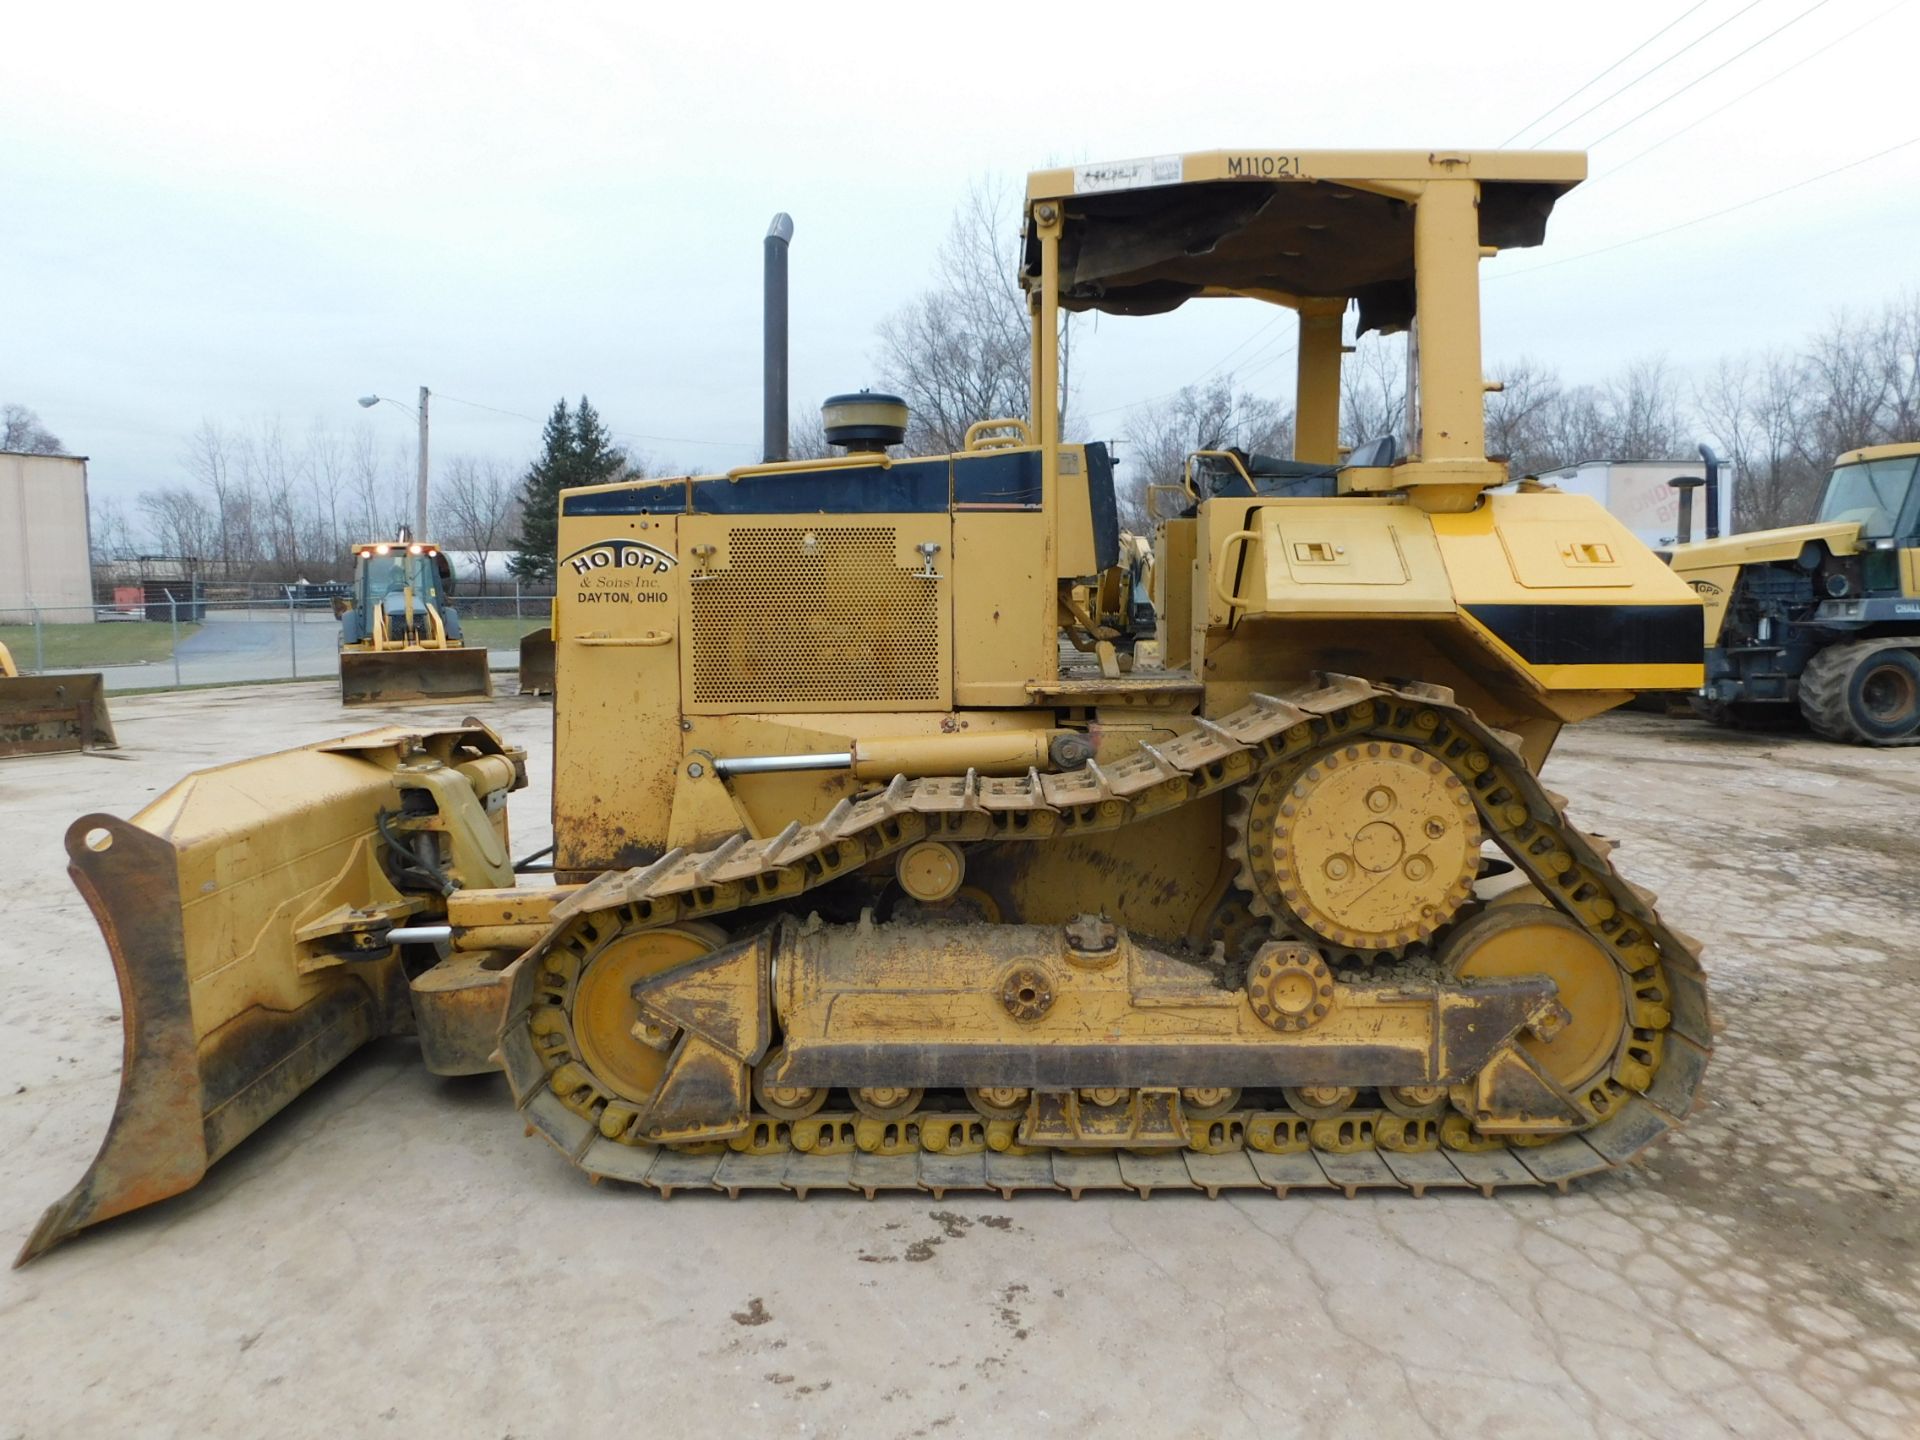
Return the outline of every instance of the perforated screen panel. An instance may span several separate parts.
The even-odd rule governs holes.
[[[740,527],[729,530],[727,568],[689,577],[694,704],[789,707],[938,701],[943,693],[940,657],[939,582],[899,563],[895,527]]]

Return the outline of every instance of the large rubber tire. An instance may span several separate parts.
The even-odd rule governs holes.
[[[1765,733],[1800,730],[1807,724],[1802,714],[1790,702],[1748,701],[1723,702],[1690,695],[1689,703],[1694,714],[1721,728],[1751,732]]]
[[[1920,643],[1868,640],[1830,647],[1812,657],[1801,677],[1798,705],[1815,732],[1833,741],[1878,746],[1920,744],[1920,658],[1911,646]]]

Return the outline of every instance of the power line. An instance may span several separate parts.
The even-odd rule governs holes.
[[[484,410],[539,424],[545,423],[541,420],[535,417],[493,406],[470,401],[435,391],[430,391],[432,398],[465,405],[477,409]]]
[[[1183,390],[1199,385],[1221,370],[1233,357],[1267,332],[1285,321],[1292,312],[1283,309],[1280,313],[1256,328],[1218,360],[1187,383],[1173,390],[1088,412],[1077,412],[1079,419],[1086,420],[1175,397]],[[1248,361],[1265,352],[1265,346]]]
[[[1644,234],[1591,250],[1487,278],[1494,280],[1528,274],[1594,257],[1677,232],[1736,212],[1870,163],[1920,142],[1920,134],[1872,154],[1715,211]]]
[[[1829,0],[1817,0],[1811,5],[1716,66],[1702,72],[1683,85],[1594,140],[1588,142],[1588,148],[1594,148],[1647,116],[1710,77],[1723,71],[1752,51],[1829,3]]]
[[[1502,148],[1511,144],[1523,134],[1551,116],[1563,106],[1579,96],[1701,8],[1708,0],[1698,0],[1695,4],[1590,79],[1577,89],[1564,95],[1544,112],[1530,121],[1500,143]]]
[[[1760,4],[1763,0],[1751,0],[1745,5],[1639,75],[1531,144],[1530,148],[1537,148],[1670,64]]]
[[[641,440],[661,444],[683,444],[735,449],[753,449],[751,442],[743,440],[731,441],[665,436],[609,428],[608,433],[617,437]],[[456,397],[435,391],[433,397],[526,421],[530,423],[544,425],[546,421],[538,417]]]
[[[1895,3],[1817,49],[1807,54],[1736,96],[1618,164],[1587,181],[1588,187],[1620,172],[1650,154],[1768,86],[1908,4],[1911,0],[1895,0]]]

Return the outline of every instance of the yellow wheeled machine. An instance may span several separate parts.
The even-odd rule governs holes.
[[[1029,178],[1023,275],[1032,315],[1035,414],[978,429],[958,454],[893,458],[903,418],[876,396],[828,419],[836,457],[569,491],[560,502],[552,888],[513,886],[501,808],[518,756],[484,728],[382,732],[202,773],[127,821],[88,815],[68,835],[75,876],[102,919],[127,1001],[129,1070],[103,1156],[28,1240],[28,1256],[93,1221],[182,1189],[291,1094],[369,1035],[410,1028],[438,1073],[503,1068],[523,1121],[589,1174],[675,1191],[1345,1190],[1557,1185],[1629,1160],[1686,1117],[1710,1051],[1706,990],[1696,954],[1538,779],[1559,730],[1650,688],[1699,684],[1701,608],[1695,594],[1592,500],[1554,492],[1507,494],[1483,444],[1477,272],[1491,249],[1539,244],[1552,204],[1585,173],[1578,154],[1232,151],[1044,171]],[[1296,455],[1280,467],[1230,454],[1193,466],[1153,537],[1153,663],[1109,663],[1122,547],[1107,449],[1064,440],[1053,396],[1063,309],[1145,314],[1224,295],[1291,307],[1300,317]],[[1412,325],[1419,296],[1418,421],[1411,444],[1338,449],[1342,312],[1377,330]],[[1095,655],[1062,664],[1063,636]]]
[[[0,757],[118,748],[106,701],[103,676],[99,672],[21,676],[8,648],[0,643]]]
[[[1703,717],[1732,728],[1779,729],[1802,723],[1829,740],[1881,747],[1920,745],[1920,442],[1865,447],[1839,456],[1813,523],[1677,545],[1670,564],[1704,598],[1706,627],[1705,684],[1692,702]]]
[[[342,703],[349,706],[490,696],[492,692],[486,647],[466,644],[457,611],[451,603],[454,579],[448,555],[436,544],[413,541],[404,532],[398,540],[356,545],[352,599],[341,608],[340,670]]]

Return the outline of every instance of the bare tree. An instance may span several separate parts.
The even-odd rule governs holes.
[[[234,437],[234,449],[244,489],[251,502],[257,546],[243,557],[251,565],[266,565],[284,579],[300,568],[301,559],[295,489],[295,464],[289,453],[281,423],[277,417],[267,417]]]
[[[357,528],[356,540],[392,538],[411,511],[411,503],[395,478],[396,470],[382,454],[378,440],[371,426],[363,423],[356,428],[347,446],[347,474],[354,510],[352,521]]]
[[[233,439],[222,425],[211,419],[204,419],[188,441],[183,464],[189,475],[211,497],[212,529],[206,548],[193,552],[202,558],[217,559],[225,573],[232,573],[237,556],[256,557],[253,498],[246,485],[244,473],[235,460]]]
[[[0,404],[0,451],[34,454],[59,455],[68,453],[61,440],[45,428],[36,412],[27,406],[15,403]]]
[[[1606,386],[1601,405],[1608,433],[1607,458],[1617,460],[1649,460],[1671,458],[1688,448],[1689,428],[1682,413],[1681,394],[1678,381],[1664,356],[1655,355],[1634,360]]]
[[[350,541],[342,532],[341,504],[346,497],[349,470],[347,450],[336,430],[317,420],[309,429],[300,463],[309,498],[304,530],[307,537],[302,544],[316,573],[336,577],[345,574],[345,557]]]
[[[679,473],[693,473],[685,471],[676,472],[674,468],[665,464],[652,454],[629,445],[623,444],[612,447],[621,460],[622,468],[616,478],[620,480],[637,480]]]
[[[1920,290],[1905,294],[1885,308],[1879,330],[1877,350],[1887,389],[1886,413],[1883,422],[1883,434],[1889,441],[1920,439]]]
[[[1876,442],[1882,437],[1889,399],[1889,376],[1877,353],[1875,327],[1842,310],[1809,342],[1802,366],[1802,383],[1810,403],[1804,435],[1808,462],[1822,466],[1840,453]]]
[[[1739,479],[1734,494],[1734,530],[1761,529],[1801,521],[1813,512],[1826,465],[1808,461],[1804,433],[1808,418],[1808,398],[1802,388],[1802,359],[1778,350],[1758,357],[1722,358],[1695,391],[1695,404],[1703,429],[1734,466]]]
[[[1125,528],[1142,534],[1151,526],[1146,503],[1148,485],[1180,484],[1188,455],[1195,451],[1237,448],[1245,451],[1286,455],[1292,453],[1293,414],[1276,402],[1238,389],[1231,374],[1202,386],[1188,386],[1170,398],[1136,407],[1126,418],[1122,481],[1117,488],[1121,522]]]
[[[1506,458],[1513,478],[1556,467],[1560,458],[1547,453],[1544,441],[1547,418],[1560,399],[1563,389],[1558,374],[1534,358],[1523,356],[1516,361],[1490,367],[1504,388],[1489,394],[1486,406],[1486,447],[1490,456]]]
[[[218,553],[218,515],[194,489],[182,485],[143,491],[138,502],[147,530],[160,554],[205,561]]]
[[[877,362],[884,384],[900,394],[910,408],[908,448],[922,453],[960,450],[968,426],[983,419],[1031,415],[1031,354],[1028,304],[1020,282],[1021,245],[1018,198],[1005,184],[976,181],[957,210],[937,260],[934,284],[881,323]],[[1070,394],[1071,316],[1062,316],[1058,399],[1064,435]]]
[[[831,447],[826,439],[824,417],[818,405],[793,411],[789,420],[788,454],[791,459],[800,460],[827,458],[831,453]]]
[[[99,565],[130,556],[134,551],[131,525],[124,506],[117,497],[110,495],[90,496],[90,517],[89,526],[92,564]]]
[[[438,505],[446,517],[446,531],[440,536],[441,544],[471,550],[479,555],[479,582],[484,592],[488,554],[517,530],[517,481],[496,460],[455,457],[446,467],[437,490]]]
[[[1341,443],[1349,448],[1386,436],[1399,436],[1404,429],[1406,414],[1406,354],[1404,337],[1360,336],[1341,370]]]

